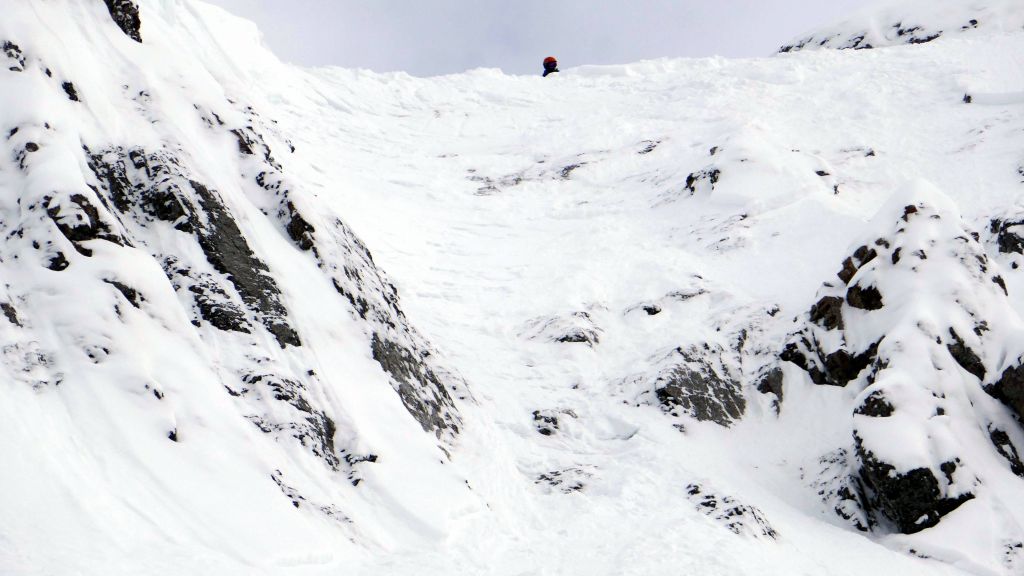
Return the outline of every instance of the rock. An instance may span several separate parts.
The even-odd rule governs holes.
[[[858,474],[854,473],[849,451],[842,447],[820,458],[818,462],[818,469],[810,483],[810,487],[815,490],[823,502],[827,505],[841,518],[861,532],[868,532],[878,524],[864,495],[866,491]]]
[[[527,338],[559,343],[582,344],[593,347],[600,343],[601,330],[594,321],[590,313],[583,311],[578,311],[563,316],[538,318],[530,321],[527,327],[521,334]]]
[[[992,219],[990,226],[991,232],[996,235],[997,244],[1001,253],[1005,253],[1024,254],[1024,220],[1008,220]]]
[[[61,232],[74,246],[78,252],[85,256],[91,256],[93,252],[81,244],[93,240],[104,240],[119,245],[124,245],[125,241],[117,234],[111,232],[110,227],[101,217],[98,208],[91,203],[87,197],[81,194],[73,194],[68,199],[72,207],[69,208],[54,199],[46,199],[47,207],[47,214],[53,221]]]
[[[190,181],[191,186],[198,196],[206,222],[202,223],[196,219],[193,223],[198,232],[198,240],[208,260],[218,272],[226,275],[241,295],[243,300],[261,319],[264,325],[275,337],[281,346],[302,346],[297,334],[287,321],[287,312],[280,300],[281,296],[280,290],[265,264],[255,256],[234,219],[228,211],[219,196],[197,181]]]
[[[980,358],[975,352],[965,345],[963,340],[951,327],[949,331],[953,342],[947,345],[947,349],[956,362],[968,372],[972,374],[982,381],[985,379],[986,370]]]
[[[62,83],[62,87],[69,99],[70,100],[76,102],[80,101],[77,91],[73,83],[68,81]]]
[[[458,425],[447,414],[453,407],[453,403],[445,388],[433,370],[427,365],[423,356],[416,355],[413,351],[395,342],[385,340],[374,334],[372,338],[371,348],[373,357],[399,384],[398,393],[403,403],[425,431],[435,432],[439,438],[445,431],[458,432]]]
[[[538,432],[542,435],[549,436],[553,435],[559,428],[559,422],[557,416],[546,410],[544,414],[539,411],[534,411],[532,415]]]
[[[583,467],[577,466],[547,472],[539,474],[535,480],[535,484],[542,485],[547,487],[556,489],[564,494],[570,494],[574,492],[581,492],[585,490],[587,481],[593,477],[593,473],[584,469]]]
[[[851,307],[859,309],[871,311],[880,309],[884,306],[881,294],[875,286],[862,287],[858,285],[854,285],[849,288],[846,295],[846,301]]]
[[[144,300],[137,291],[118,281],[109,279],[103,281],[115,287],[125,298],[132,306],[138,309],[140,306],[140,301]]]
[[[286,230],[289,236],[301,250],[310,251],[315,245],[313,235],[315,232],[315,228],[305,220],[295,207],[291,201],[286,201],[287,215],[287,221]]]
[[[569,179],[573,171],[583,166],[583,164],[579,163],[575,163],[564,167],[560,170],[560,175],[562,179]]]
[[[896,467],[879,460],[869,451],[864,450],[858,437],[857,442],[858,457],[861,463],[861,476],[869,491],[873,506],[894,522],[901,533],[912,534],[937,525],[942,517],[954,510],[965,502],[973,499],[974,495],[969,493],[954,497],[944,497],[938,480],[929,469],[920,468],[901,474],[896,472]],[[941,465],[942,470],[950,477],[955,473],[957,466],[956,462],[947,462]]]
[[[858,248],[853,255],[846,259],[843,263],[842,270],[836,275],[842,280],[844,284],[849,284],[853,277],[859,269],[870,262],[877,257],[877,253],[875,249],[869,248],[865,245]]]
[[[1016,366],[1011,366],[1006,369],[997,381],[985,387],[985,391],[1013,410],[1020,418],[1024,419],[1024,364],[1019,359]]]
[[[20,47],[16,44],[9,41],[4,41],[2,45],[2,52],[13,62],[9,66],[9,70],[15,72],[22,72],[25,70],[26,62],[25,57]]]
[[[784,378],[784,374],[782,369],[778,367],[774,367],[765,374],[760,381],[757,387],[758,391],[764,394],[774,394],[780,403],[784,398],[784,390],[783,386]]]
[[[811,309],[810,314],[810,320],[816,324],[830,330],[837,329],[842,330],[844,327],[842,313],[842,308],[844,301],[841,297],[833,296],[825,296],[818,301]]]
[[[662,313],[662,308],[655,304],[650,304],[649,305],[645,305],[641,308],[650,316],[653,316]]]
[[[732,422],[741,418],[746,408],[746,404],[740,384],[721,374],[698,350],[692,349],[687,350],[676,349],[679,359],[675,365],[658,375],[654,383],[655,394],[663,410],[676,415],[681,411],[700,421],[711,421],[723,426],[729,426]]]
[[[854,410],[854,414],[877,418],[884,418],[892,416],[895,410],[892,404],[887,401],[884,394],[880,391],[874,391]]]
[[[844,387],[858,376],[876,360],[878,343],[874,343],[865,351],[858,353],[852,353],[843,348],[827,353],[804,339],[801,343],[791,342],[780,355],[780,360],[791,362],[807,372],[815,384]]]
[[[698,191],[698,185],[702,182],[708,182],[708,189],[713,192],[715,185],[719,182],[721,175],[721,170],[715,167],[711,167],[700,171],[691,173],[687,177],[684,187],[691,195]]]
[[[138,8],[133,0],[104,0],[112,19],[125,34],[137,42],[142,43],[141,30],[141,21]]]
[[[1020,455],[1016,447],[1012,442],[1009,436],[1005,431],[990,427],[989,429],[990,439],[997,450],[1008,462],[1013,473],[1020,477],[1024,478],[1024,462],[1021,461]]]
[[[759,508],[738,502],[735,498],[711,493],[698,484],[689,484],[686,490],[688,498],[700,512],[713,519],[735,534],[740,535],[747,535],[756,538],[766,537],[772,539],[777,539],[779,535]]]
[[[62,271],[68,268],[70,264],[62,252],[56,252],[51,258],[46,266],[51,270],[56,271]]]
[[[228,294],[213,281],[209,279],[205,280],[199,279],[196,283],[188,287],[189,291],[194,294],[194,301],[202,319],[208,322],[216,328],[223,331],[231,331],[250,334],[252,329],[244,311],[232,301]]]
[[[535,410],[532,414],[536,429],[541,435],[548,436],[554,435],[560,428],[559,415],[565,415],[576,419],[576,414],[571,410],[548,410]]]
[[[0,305],[0,309],[9,322],[15,326],[22,327],[15,309],[11,304],[3,301]]]
[[[294,411],[289,414],[274,410],[272,414],[252,420],[264,433],[285,432],[295,439],[334,470],[338,469],[340,461],[335,451],[334,437],[336,432],[336,424],[323,410],[316,409],[307,398],[308,392],[307,386],[297,380],[272,373],[253,373],[243,376],[242,382],[254,390],[259,390],[275,400],[289,405]]]

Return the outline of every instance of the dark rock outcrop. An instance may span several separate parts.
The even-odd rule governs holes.
[[[697,193],[699,189],[707,188],[709,191],[713,191],[716,185],[719,181],[721,177],[721,170],[716,167],[710,167],[699,171],[691,173],[687,176],[686,181],[683,188],[692,195]],[[706,186],[701,185],[706,182]]]
[[[810,314],[810,320],[815,323],[829,330],[837,329],[842,330],[844,327],[842,313],[842,306],[844,301],[841,297],[833,296],[825,296],[818,301],[811,309]]]
[[[686,414],[700,421],[709,421],[725,426],[742,417],[747,405],[739,383],[731,379],[722,368],[716,368],[706,355],[695,349],[679,349],[675,350],[676,360],[670,367],[659,374],[654,381],[654,392],[662,410],[675,416]]]
[[[990,224],[990,232],[995,235],[998,246],[1001,253],[1010,254],[1024,254],[1024,224],[1024,220],[1011,220],[993,219]]]
[[[846,301],[851,307],[863,310],[880,310],[884,305],[882,296],[880,292],[876,287],[872,286],[863,287],[858,285],[854,285],[849,288],[846,295]]]
[[[257,312],[266,328],[273,334],[282,347],[287,345],[300,346],[301,342],[297,334],[287,321],[287,312],[281,302],[281,292],[265,264],[255,256],[233,218],[218,195],[196,181],[191,181],[190,185],[197,194],[202,211],[205,215],[206,223],[200,222],[197,218],[192,222],[198,232],[199,242],[209,261],[217,271],[227,276],[250,308]]]
[[[92,240],[104,240],[119,245],[124,245],[124,240],[118,235],[111,232],[110,225],[101,218],[99,209],[83,194],[73,194],[63,203],[55,199],[47,199],[46,212],[61,232],[74,246],[77,251],[85,256],[91,256],[93,252],[82,244]]]
[[[968,372],[972,374],[982,381],[985,380],[986,370],[982,361],[978,354],[968,347],[954,329],[950,328],[949,332],[953,341],[947,345],[947,349],[955,361]]]
[[[860,247],[849,257],[843,263],[842,268],[837,275],[845,284],[849,284],[852,279],[859,269],[867,264],[877,257],[877,251],[865,245]]]
[[[142,43],[141,28],[141,20],[138,7],[133,0],[103,0],[115,24],[128,36],[137,42]]]
[[[858,415],[862,415],[875,418],[884,418],[892,416],[895,410],[892,404],[886,400],[884,393],[880,391],[876,391],[868,395],[862,403],[855,409],[854,413]]]
[[[22,327],[22,325],[19,319],[15,308],[11,304],[3,301],[0,305],[0,309],[8,321],[15,326]]]
[[[1005,369],[999,379],[984,388],[988,393],[1013,410],[1020,418],[1024,419],[1024,362],[1019,360],[1016,364]]]
[[[113,205],[124,216],[145,227],[147,220],[165,221],[179,231],[194,236],[210,265],[228,281],[252,314],[275,338],[281,346],[301,346],[301,340],[289,322],[287,311],[281,301],[281,293],[266,264],[255,255],[233,216],[218,193],[188,176],[181,163],[167,152],[149,153],[139,150],[125,151],[116,149],[91,156],[90,165],[98,180],[109,194]],[[225,303],[231,300],[216,282],[200,282],[189,284],[204,318],[220,329],[246,332],[248,328],[232,305]],[[78,233],[72,228],[70,239],[77,238]],[[143,214],[132,215],[137,210]]]
[[[26,60],[21,48],[15,43],[5,40],[0,48],[5,56],[11,61],[8,67],[9,71],[16,72],[22,72],[25,70]]]
[[[445,432],[458,433],[458,423],[452,420],[449,412],[452,407],[452,401],[439,377],[427,364],[426,357],[396,342],[383,339],[374,333],[371,346],[373,358],[399,383],[397,391],[404,404],[425,430],[440,435]]]
[[[780,360],[794,363],[809,374],[814,384],[844,387],[857,377],[876,360],[878,343],[874,343],[865,350],[857,352],[852,352],[842,347],[830,352],[822,348],[817,342],[802,337],[797,341],[787,344],[780,356]]]
[[[1012,472],[1018,476],[1024,478],[1024,463],[1021,459],[1020,454],[1018,450],[1006,432],[997,428],[989,427],[989,433],[990,439],[993,445],[1009,464]]]
[[[777,402],[781,404],[784,398],[784,374],[781,368],[775,367],[767,371],[759,382],[757,387],[758,391],[764,394],[774,394],[777,398]]]
[[[969,493],[953,497],[944,497],[938,480],[931,469],[920,468],[899,474],[895,467],[876,458],[870,451],[865,450],[858,438],[857,449],[861,477],[867,487],[871,504],[896,524],[899,531],[905,534],[912,534],[937,525],[943,516],[951,512],[964,503],[975,497]],[[944,474],[951,477],[957,470],[957,462],[945,462],[940,467]]]

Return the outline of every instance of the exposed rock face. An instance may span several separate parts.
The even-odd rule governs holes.
[[[372,342],[372,355],[398,384],[398,393],[406,407],[426,431],[435,432],[439,437],[444,433],[458,433],[458,422],[453,419],[453,409],[452,401],[438,375],[427,365],[425,356],[418,356],[410,349],[388,340],[383,340],[375,333]]]
[[[1012,409],[1020,418],[1024,419],[1024,359],[1019,359],[1016,364],[1008,367],[997,380],[985,388],[989,393]]]
[[[1024,224],[1024,220],[1012,220],[992,219],[990,226],[990,232],[996,236],[1000,253],[1013,254],[1024,254]]]
[[[142,43],[141,28],[141,20],[138,7],[133,0],[104,0],[112,18],[119,28],[128,36],[137,42]]]
[[[685,349],[679,348],[674,351],[664,369],[658,373],[651,384],[659,404],[665,412],[677,416],[684,414],[701,421],[708,421],[727,426],[742,417],[747,404],[741,386],[721,363],[715,364],[715,360],[725,352],[721,349],[716,352],[694,348]]]
[[[291,322],[279,288],[267,265],[255,254],[221,195],[189,174],[182,161],[170,153],[115,149],[92,155],[92,167],[102,187],[109,192],[111,205],[143,227],[163,221],[178,231],[194,237],[213,270],[197,270],[184,265],[171,254],[163,255],[164,268],[173,283],[192,294],[198,318],[223,331],[250,334],[254,325],[262,325],[282,347],[301,346],[303,342]],[[402,402],[425,430],[449,440],[458,430],[458,418],[445,381],[458,387],[461,383],[436,365],[429,346],[411,327],[398,304],[397,290],[381,276],[368,250],[341,221],[317,222],[305,215],[269,145],[256,127],[262,120],[250,109],[245,109],[250,125],[231,130],[217,113],[208,112],[205,120],[210,129],[232,133],[239,143],[238,154],[253,164],[254,184],[271,194],[277,206],[273,212],[284,234],[301,250],[310,254],[352,308],[353,314],[372,327],[370,353],[388,374]]]
[[[281,301],[281,293],[266,264],[256,256],[219,194],[189,176],[179,160],[166,153],[147,153],[141,150],[112,150],[92,155],[90,165],[101,185],[110,196],[112,204],[127,218],[137,218],[143,228],[147,219],[171,223],[177,231],[194,236],[210,265],[230,283],[232,290],[256,319],[270,331],[282,347],[302,345],[299,336],[289,323],[287,311]],[[205,319],[221,329],[245,332],[247,328],[236,306],[230,303],[229,291],[215,282],[200,280],[189,286]],[[196,276],[190,269],[171,268],[168,272],[186,277]]]
[[[930,186],[923,185],[898,195],[876,218],[880,235],[843,262],[839,276],[844,285],[827,284],[780,357],[802,368],[816,384],[854,386],[861,391],[853,407],[853,445],[836,452],[855,456],[831,459],[819,491],[838,513],[862,530],[875,526],[878,515],[888,518],[901,533],[913,533],[938,524],[943,516],[975,497],[983,482],[969,464],[972,451],[953,436],[954,422],[978,422],[992,430],[1002,429],[991,421],[1000,412],[984,394],[985,390],[1015,410],[1024,410],[1024,370],[1013,364],[995,382],[985,385],[991,367],[1018,322],[978,236],[962,225],[954,205]],[[1020,462],[1009,435],[992,434],[992,447],[1014,467]],[[893,448],[897,446],[920,446],[913,450]],[[936,322],[935,310],[943,311]]]
[[[933,471],[927,468],[918,468],[899,474],[895,467],[879,460],[858,445],[858,457],[861,463],[860,473],[871,494],[870,505],[896,523],[897,529],[904,534],[912,534],[937,525],[941,518],[975,496],[971,492],[952,497],[946,497],[942,486]],[[941,471],[951,477],[957,471],[956,462],[945,462],[940,465]]]

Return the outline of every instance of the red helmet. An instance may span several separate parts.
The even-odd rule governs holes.
[[[546,64],[557,63],[556,57],[550,56],[544,59],[543,63],[546,65]]]

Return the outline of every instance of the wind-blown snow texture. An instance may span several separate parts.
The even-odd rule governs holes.
[[[1024,323],[1024,151],[1024,9],[1012,2],[930,3],[873,13],[877,21],[916,22],[923,32],[977,19],[978,26],[925,43],[866,51],[807,50],[758,60],[680,60],[566,70],[556,78],[509,77],[488,69],[434,79],[284,66],[261,47],[255,27],[195,0],[80,0],[2,0],[0,89],[0,312],[0,455],[0,572],[7,574],[1017,574],[1024,569]],[[812,37],[834,48],[867,28],[857,19]]]

